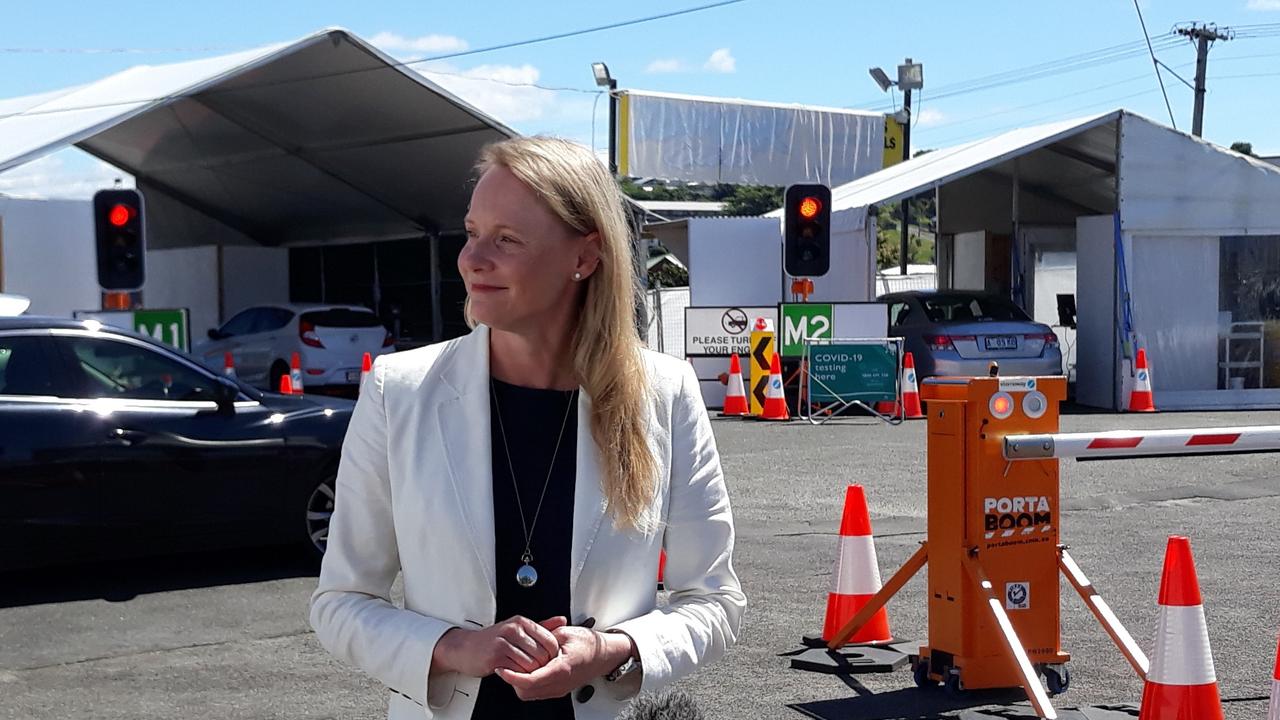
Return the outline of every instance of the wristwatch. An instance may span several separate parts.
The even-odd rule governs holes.
[[[628,657],[620,666],[608,674],[603,678],[608,682],[617,682],[640,668],[640,663],[633,657]]]

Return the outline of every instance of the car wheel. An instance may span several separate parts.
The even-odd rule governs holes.
[[[279,392],[281,379],[284,376],[289,374],[290,370],[289,366],[284,361],[278,360],[271,366],[268,376],[268,386],[267,390],[271,392]]]
[[[315,484],[307,496],[305,512],[305,530],[304,543],[309,556],[317,561],[322,558],[326,550],[330,521],[334,508],[336,480],[336,475],[328,474]]]

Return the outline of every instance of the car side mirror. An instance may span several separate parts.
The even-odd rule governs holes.
[[[214,400],[217,405],[219,414],[234,415],[235,411],[235,402],[240,392],[239,387],[231,381],[224,378],[218,378],[214,390]]]
[[[207,336],[212,340],[219,340],[225,337],[217,328],[210,328],[207,332]]]

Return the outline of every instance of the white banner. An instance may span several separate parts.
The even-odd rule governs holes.
[[[802,182],[816,182],[835,187],[880,170],[883,162],[884,115],[877,113],[822,107],[753,102],[723,98],[676,95],[629,90],[620,93],[618,120],[618,160],[620,175],[700,182],[782,186]]]

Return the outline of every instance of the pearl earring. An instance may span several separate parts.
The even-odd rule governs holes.
[[[580,272],[575,272],[572,278],[576,281],[580,281],[582,278],[582,276]]]

